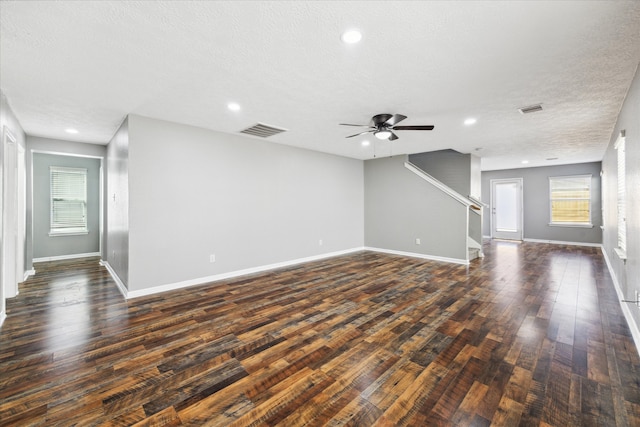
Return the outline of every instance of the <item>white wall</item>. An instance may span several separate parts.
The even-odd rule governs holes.
[[[0,90],[0,215],[2,215],[3,209],[3,187],[4,183],[3,180],[4,170],[3,166],[4,154],[4,133],[5,127],[9,130],[16,139],[16,142],[21,146],[26,149],[25,139],[25,135],[23,130],[12,110],[5,95]],[[0,219],[0,324],[5,316],[5,300],[6,296],[4,292],[4,285],[2,281],[3,274],[2,267],[5,254],[3,252],[2,222]],[[28,268],[25,254],[17,254],[17,256],[22,256],[25,260],[25,268]]]
[[[129,143],[129,266],[128,289],[132,291],[175,283],[362,247],[364,243],[363,165],[361,161],[272,143],[265,140],[221,133],[194,127],[132,115],[128,120]],[[215,254],[216,262],[210,263],[210,254]]]
[[[625,299],[635,300],[635,291],[640,291],[640,70],[636,74],[623,105],[602,162],[603,176],[604,231],[603,236],[603,242],[604,250],[613,270],[616,280]],[[617,151],[613,148],[621,130],[625,130],[626,138],[626,196],[627,260],[625,264],[614,252],[617,244]],[[635,325],[636,331],[640,328],[640,309],[635,304],[625,303],[625,308]],[[640,342],[636,336],[636,344],[640,349]]]
[[[105,250],[103,254],[103,258],[118,277],[124,287],[128,287],[129,261],[129,195],[128,172],[128,152],[129,148],[128,119],[125,119],[107,146],[107,183],[105,193],[105,202],[107,209],[107,218],[105,230]]]

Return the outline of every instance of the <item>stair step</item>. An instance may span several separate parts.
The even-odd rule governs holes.
[[[469,258],[468,256],[469,261],[470,261],[477,258],[481,258],[483,257],[483,253],[477,248],[468,248],[468,252]]]

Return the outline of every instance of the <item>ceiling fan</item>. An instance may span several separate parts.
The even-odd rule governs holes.
[[[377,114],[371,118],[370,124],[363,125],[340,123],[340,125],[348,126],[369,127],[369,129],[363,132],[348,136],[346,138],[354,137],[368,133],[373,133],[375,137],[382,140],[387,139],[391,141],[398,139],[398,136],[392,131],[405,130],[433,130],[435,126],[431,125],[401,126],[397,126],[398,123],[408,117],[400,114]]]

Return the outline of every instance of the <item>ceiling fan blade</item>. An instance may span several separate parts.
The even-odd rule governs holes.
[[[391,114],[379,114],[372,117],[371,122],[372,126],[377,127],[393,117]]]
[[[362,135],[368,133],[372,132],[372,130],[368,130],[370,131],[366,131],[352,135],[348,136],[346,136],[346,138],[350,138]]]
[[[386,124],[390,126],[393,126],[403,120],[407,118],[408,117],[400,114],[394,114],[393,116],[385,121],[385,125]]]
[[[389,138],[387,139],[390,141],[396,140],[399,139],[397,135],[395,135],[392,131],[391,134]]]
[[[435,126],[431,125],[417,125],[415,126],[395,126],[391,129],[396,130],[433,130]]]
[[[369,127],[370,125],[351,124],[343,123],[339,123],[339,125],[348,126],[365,127]]]

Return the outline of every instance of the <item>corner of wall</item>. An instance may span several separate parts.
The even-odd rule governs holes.
[[[107,267],[122,287],[126,296],[129,271],[129,172],[128,168],[129,154],[129,116],[126,116],[107,146],[107,150],[105,198],[106,221],[105,228],[105,252],[103,256]]]
[[[630,308],[625,301],[624,303],[625,297],[618,279],[607,252],[604,247],[601,247],[602,252],[616,292],[624,317],[627,322],[637,350],[640,355],[640,326],[636,323]]]

